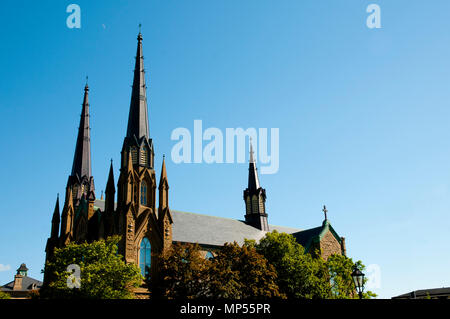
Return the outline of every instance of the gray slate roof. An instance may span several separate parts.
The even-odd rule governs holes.
[[[25,275],[22,279],[22,289],[20,290],[15,290],[18,291],[28,291],[32,289],[32,285],[34,284],[36,285],[36,289],[40,289],[42,287],[43,283],[40,281],[30,277],[26,276]],[[13,289],[14,281],[11,281],[0,288],[0,290],[5,292],[12,291],[13,291]]]
[[[189,243],[197,243],[202,245],[217,246],[223,246],[226,242],[231,243],[235,241],[240,245],[244,244],[244,239],[252,239],[258,241],[265,236],[266,232],[253,227],[246,224],[243,220],[239,220],[196,213],[184,212],[176,210],[171,210],[173,221],[173,241]],[[305,230],[289,227],[269,225],[269,231],[278,230],[276,231],[292,234],[301,245],[306,247],[312,238],[319,235],[324,226]],[[101,200],[95,200],[94,206],[99,208],[102,212],[104,210],[105,202]]]
[[[222,246],[227,242],[231,243],[235,241],[242,246],[244,239],[252,239],[259,241],[267,232],[258,229],[248,225],[244,221],[233,219],[213,216],[179,211],[171,210],[173,221],[173,241],[181,242],[198,243],[203,245]],[[270,231],[276,230],[280,232],[292,233],[300,231],[297,229],[286,227],[269,225]]]

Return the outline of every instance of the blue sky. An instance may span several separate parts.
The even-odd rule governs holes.
[[[318,226],[323,220],[322,205],[327,204],[329,220],[340,235],[346,237],[348,255],[368,265],[377,264],[381,271],[381,288],[371,289],[384,298],[418,289],[450,286],[448,275],[450,264],[448,227],[450,223],[450,41],[449,2],[435,0],[432,5],[422,1],[304,1],[230,0],[162,1],[27,1],[2,3],[0,14],[0,105],[2,158],[0,192],[0,264],[11,268],[0,267],[0,285],[10,281],[21,262],[27,262],[32,277],[41,278],[45,246],[57,193],[63,194],[72,163],[85,79],[89,74],[93,171],[98,198],[105,187],[110,158],[117,164],[126,129],[138,28],[141,22],[147,76],[150,125],[150,134],[154,141],[156,168],[159,177],[162,154],[169,154],[175,143],[169,139],[174,128],[185,127],[192,131],[194,120],[202,119],[204,128],[280,128],[280,167],[277,174],[259,176],[266,193],[269,223],[305,229]],[[245,208],[242,196],[247,180],[247,164],[176,164],[168,160],[167,167],[170,189],[170,207],[174,209],[242,219]],[[366,7],[372,3],[380,4],[382,29],[368,29]],[[81,7],[81,29],[68,29],[66,8],[72,2]]]

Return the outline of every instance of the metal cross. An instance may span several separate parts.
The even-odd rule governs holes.
[[[323,211],[325,216],[325,220],[327,220],[327,214],[328,210],[327,210],[325,205],[324,204],[323,208],[322,212]]]

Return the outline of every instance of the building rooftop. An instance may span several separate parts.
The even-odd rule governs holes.
[[[439,288],[427,289],[412,291],[413,292],[403,294],[398,296],[392,297],[392,299],[421,299],[429,297],[434,299],[435,298],[449,298],[450,296],[450,287],[442,287],[444,288]]]
[[[231,243],[235,241],[240,245],[244,244],[244,239],[252,239],[258,241],[266,235],[267,231],[262,231],[245,223],[244,221],[234,219],[212,216],[208,215],[171,210],[173,221],[173,241],[182,242],[198,243],[203,245],[222,246],[227,242]],[[300,231],[294,228],[279,226],[269,225],[269,231],[277,230],[278,232],[293,233]]]
[[[245,239],[254,240],[258,241],[264,237],[267,232],[258,229],[245,223],[245,221],[234,219],[181,211],[175,210],[171,210],[173,221],[173,241],[177,242],[192,243],[197,243],[202,245],[217,246],[223,246],[226,242],[231,243],[235,241],[241,246]],[[308,248],[313,238],[320,236],[326,227],[331,227],[328,221],[321,226],[305,230],[290,227],[269,225],[269,232],[274,230],[285,233],[292,234],[303,247]],[[103,211],[106,203],[102,200],[95,200],[94,206]]]

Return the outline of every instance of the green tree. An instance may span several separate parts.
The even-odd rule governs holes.
[[[159,278],[154,278],[150,285],[155,295],[165,298],[260,298],[280,297],[275,281],[276,277],[275,270],[262,255],[258,254],[254,248],[245,246],[241,248],[237,243],[227,244],[217,252],[215,257],[209,260],[202,257],[200,246],[194,244],[177,244],[172,244],[172,248],[165,252],[159,260]]]
[[[124,299],[133,298],[132,288],[139,286],[143,280],[138,267],[133,264],[126,264],[122,256],[117,253],[117,248],[120,238],[119,236],[110,237],[106,240],[101,240],[90,243],[75,244],[71,243],[65,247],[55,249],[54,258],[46,264],[46,271],[48,271],[50,282],[40,290],[40,296],[44,298],[84,298],[107,299]],[[67,271],[67,267],[72,264],[79,265],[81,272],[81,288],[69,288],[67,282],[68,277],[73,274]]]
[[[330,291],[330,286],[328,282],[326,267],[321,259],[314,258],[309,254],[304,252],[304,248],[296,242],[295,238],[289,234],[273,231],[260,240],[259,245],[247,240],[247,245],[252,245],[256,248],[257,252],[261,254],[275,267],[277,274],[277,283],[281,293],[285,294],[288,298],[328,298]]]
[[[10,295],[7,293],[0,291],[0,299],[10,299]]]
[[[363,271],[365,268],[361,261],[354,262],[351,258],[341,255],[334,254],[329,257],[325,263],[330,277],[331,293],[330,298],[337,299],[360,298],[356,292],[354,283],[351,274],[355,265],[359,270]],[[367,299],[372,298],[377,296],[376,294],[370,291],[364,291],[362,298]],[[364,279],[364,283],[367,283],[368,279],[366,276]]]
[[[231,244],[227,243],[224,246],[210,262],[208,281],[208,292],[210,297],[217,298],[231,298],[235,299],[246,298],[263,298],[286,297],[280,293],[276,282],[277,276],[275,269],[262,255],[258,253],[254,247],[247,245],[240,246],[235,242]]]
[[[331,255],[326,261],[321,257],[319,252],[312,254],[305,252],[303,247],[297,243],[295,239],[291,234],[281,233],[274,231],[269,233],[257,244],[253,241],[247,241],[246,245],[255,247],[257,251],[265,257],[275,268],[278,275],[277,282],[281,293],[285,294],[287,298],[330,299],[358,298],[351,274],[355,264],[352,259],[341,255]],[[369,298],[377,296],[373,292],[368,291],[363,293],[363,298]],[[356,264],[360,270],[364,269],[363,263],[359,260]]]
[[[194,298],[204,296],[205,294],[206,271],[208,266],[208,261],[201,257],[200,248],[197,244],[186,244],[174,243],[171,247],[161,255],[158,262],[159,276],[151,279],[150,285],[153,296],[172,299],[179,298]]]

